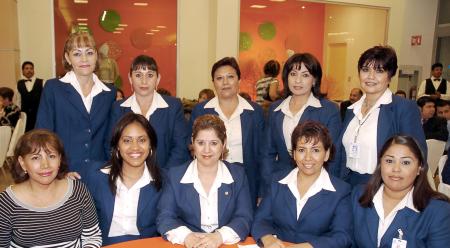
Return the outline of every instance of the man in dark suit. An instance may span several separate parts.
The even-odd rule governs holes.
[[[417,94],[418,98],[425,96],[429,96],[435,99],[439,99],[450,100],[450,84],[447,80],[442,77],[443,66],[440,62],[433,64],[431,68],[431,72],[432,76],[426,79],[421,83]]]
[[[423,129],[426,137],[426,139],[434,139],[444,141],[446,142],[448,137],[447,123],[446,119],[434,115],[436,111],[435,106],[435,101],[429,96],[423,96],[417,100],[417,103],[420,108]]]
[[[25,61],[22,65],[22,69],[23,79],[19,80],[17,84],[17,89],[20,95],[21,103],[21,110],[26,113],[27,117],[26,126],[26,131],[33,129],[35,124],[38,108],[43,87],[43,80],[38,78],[34,77],[34,64],[29,61]]]
[[[345,114],[348,107],[357,101],[362,97],[363,93],[361,89],[357,88],[353,88],[350,93],[349,100],[344,101],[340,103],[340,111],[341,119],[344,120]]]

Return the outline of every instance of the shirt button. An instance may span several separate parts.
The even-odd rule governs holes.
[[[91,133],[91,130],[89,129],[86,130],[88,131],[86,132]]]
[[[88,148],[89,144],[88,146],[88,143],[85,143],[85,147]]]
[[[85,159],[84,162],[87,163],[89,162],[89,159]]]

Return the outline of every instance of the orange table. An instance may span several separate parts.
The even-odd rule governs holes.
[[[105,247],[110,248],[143,248],[147,247],[152,248],[180,248],[185,247],[181,245],[177,245],[170,243],[171,242],[165,240],[161,237],[156,237],[154,238],[150,238],[131,241],[116,244],[108,246]],[[252,237],[249,237],[244,241],[237,244],[243,245],[246,245],[255,244],[255,242]],[[225,248],[235,248],[238,246],[236,245],[223,245],[220,247]]]

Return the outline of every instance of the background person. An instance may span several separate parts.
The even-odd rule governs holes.
[[[348,107],[359,100],[362,97],[363,93],[361,89],[357,88],[353,88],[350,93],[349,98],[349,100],[344,101],[340,103],[340,111],[341,119],[344,120],[345,114]]]
[[[373,173],[377,165],[377,160],[379,152],[386,140],[397,134],[403,134],[412,136],[418,141],[423,151],[427,151],[425,136],[421,127],[420,114],[415,102],[393,95],[391,90],[388,88],[392,77],[396,74],[397,68],[397,57],[395,52],[391,47],[385,46],[375,46],[362,53],[358,61],[357,65],[361,87],[364,93],[361,99],[348,108],[343,124],[343,128],[341,131],[340,153],[341,161],[341,177],[352,185],[365,184]]]
[[[396,135],[386,141],[380,152],[380,162],[370,180],[365,187],[361,185],[356,188],[352,195],[352,201],[354,224],[354,242],[357,247],[426,247],[431,248],[446,247],[450,241],[450,206],[449,199],[443,194],[433,191],[427,179],[428,166],[420,147],[413,137]]]
[[[18,106],[14,104],[12,100],[14,95],[14,91],[11,89],[7,87],[0,87],[0,126],[10,126],[13,128],[16,126],[18,119],[19,121],[21,109]]]
[[[435,100],[428,96],[423,96],[417,100],[417,105],[419,106],[421,115],[423,131],[426,139],[434,139],[444,141],[446,142],[449,134],[447,128],[447,123],[446,119],[435,115],[436,111],[435,104]]]
[[[424,96],[429,96],[434,99],[438,99],[438,98],[446,100],[450,100],[450,84],[447,80],[442,78],[443,64],[438,62],[433,64],[431,68],[431,77],[422,81],[419,87],[417,94],[417,98]]]
[[[111,106],[115,99],[116,93],[114,87],[101,82],[94,73],[97,63],[97,51],[93,37],[87,33],[74,33],[69,36],[64,45],[63,65],[67,72],[61,79],[51,79],[46,82],[39,106],[36,125],[37,128],[44,128],[55,132],[62,140],[68,159],[70,171],[78,172],[83,178],[92,161],[105,161],[107,157],[105,148],[107,140],[106,132],[108,127]]]
[[[255,102],[261,105],[268,107],[271,103],[279,98],[278,91],[278,86],[279,82],[277,78],[280,71],[280,65],[278,61],[274,60],[269,60],[264,66],[264,77],[260,79],[256,82],[256,98]]]
[[[35,125],[39,104],[43,88],[43,80],[34,76],[34,65],[31,61],[26,61],[22,63],[22,72],[23,78],[17,82],[17,89],[19,93],[21,110],[26,113],[27,117],[26,126],[26,131],[33,129]]]
[[[164,188],[158,207],[158,216],[157,221],[158,231],[169,241],[176,244],[182,244],[189,248],[194,247],[209,247],[216,248],[223,244],[233,244],[245,239],[249,233],[253,216],[253,212],[248,183],[244,169],[241,165],[227,163],[221,159],[226,151],[226,145],[227,139],[226,128],[219,116],[207,114],[199,117],[194,121],[192,137],[192,148],[195,160],[181,166],[171,168],[168,174],[168,181]]]
[[[81,182],[65,178],[68,168],[62,143],[54,133],[44,130],[37,129],[26,133],[20,138],[15,148],[12,173],[15,183],[0,194],[0,247],[84,247],[88,248],[101,247],[102,243],[101,232],[99,228],[94,204],[88,190]]]
[[[156,152],[157,140],[155,131],[144,116],[132,113],[128,113],[120,119],[113,132],[111,143],[112,157],[102,169],[93,171],[86,179],[87,185],[94,199],[103,239],[103,245],[107,245],[132,240],[159,236],[156,229],[156,207],[160,197],[160,191],[162,184],[161,174],[157,163]],[[98,168],[103,166],[98,163],[91,168]]]

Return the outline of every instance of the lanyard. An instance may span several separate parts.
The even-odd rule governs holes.
[[[356,143],[357,143],[357,139],[359,134],[360,129],[369,118],[372,113],[372,110],[362,121],[358,119],[358,126],[356,130],[356,134],[355,134],[353,142]]]

